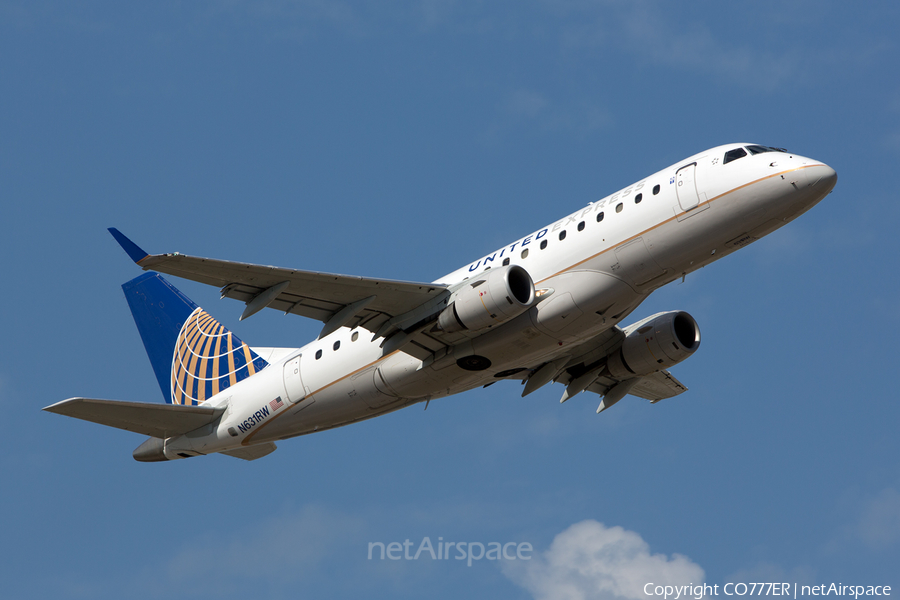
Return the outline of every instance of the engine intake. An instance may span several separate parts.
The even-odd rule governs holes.
[[[496,269],[491,269],[481,274],[475,282],[468,282],[457,291],[452,303],[439,315],[437,328],[447,332],[454,332],[464,330],[475,331],[505,322],[524,312],[535,303],[535,291],[533,281],[525,269],[517,265],[510,265]]]
[[[627,328],[626,337],[620,349],[608,358],[607,368],[613,377],[620,380],[649,374],[672,366],[686,359],[696,351],[700,344],[700,332],[697,324],[691,315],[682,311],[672,311],[651,316]]]

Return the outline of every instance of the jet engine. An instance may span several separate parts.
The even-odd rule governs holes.
[[[626,328],[626,336],[621,348],[609,357],[607,367],[611,376],[620,380],[647,375],[672,366],[691,356],[700,345],[700,333],[697,323],[688,313],[681,311],[672,311],[652,316]]]
[[[535,293],[533,280],[525,269],[515,264],[482,272],[474,282],[467,281],[456,293],[451,304],[441,312],[438,318],[437,328],[443,331],[450,332],[465,330],[475,331],[505,322],[528,310],[535,303]]]

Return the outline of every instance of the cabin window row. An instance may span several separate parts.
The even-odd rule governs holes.
[[[640,204],[643,199],[643,193],[638,193],[634,198],[634,204]],[[659,195],[661,188],[660,184],[655,184],[652,190],[652,195]],[[586,221],[580,221],[577,226],[577,231],[580,232],[584,230],[586,226]],[[564,228],[558,235],[558,239],[561,241],[567,238],[567,232]],[[621,213],[624,208],[624,202],[619,202],[615,208],[616,213]],[[600,222],[604,220],[605,215],[604,211],[600,211],[596,217],[596,222]],[[548,246],[548,240],[541,240],[539,248],[544,251]],[[520,254],[520,259],[525,259],[529,253],[529,249],[523,249]],[[508,266],[511,261],[510,257],[506,257],[502,262],[502,266]],[[491,269],[488,265],[485,270]]]
[[[339,350],[341,346],[341,342],[342,341],[338,340],[333,343],[332,347],[333,351]],[[318,349],[315,354],[315,359],[317,360],[321,359],[323,355],[323,349]],[[354,331],[351,336],[351,342],[357,341],[359,337],[359,333],[356,331]]]

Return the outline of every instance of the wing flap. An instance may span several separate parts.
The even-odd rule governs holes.
[[[654,403],[667,398],[673,397],[687,391],[686,387],[666,370],[662,370],[640,378],[636,384],[628,390],[628,394],[648,400]],[[580,353],[566,365],[597,365],[606,360],[609,355],[618,349],[625,337],[625,333],[620,327],[614,327],[599,335],[579,348]],[[604,396],[620,381],[609,376],[608,372],[604,370],[585,390]]]
[[[248,461],[256,460],[274,452],[277,448],[276,444],[272,442],[264,443],[221,452],[219,453],[226,455]]]
[[[666,370],[662,370],[648,376],[642,377],[638,383],[630,390],[630,394],[649,400],[654,403],[664,399],[670,398],[685,392],[688,388],[679,381]]]
[[[171,436],[183,434],[214,422],[226,409],[207,406],[186,406],[167,404],[155,404],[84,398],[77,397],[68,399],[45,408],[43,410],[153,437],[164,439]]]
[[[673,397],[686,391],[689,389],[667,371],[663,370],[640,378],[638,382],[630,389],[628,393],[655,403],[661,400]],[[607,377],[599,377],[586,390],[604,396],[618,381]]]
[[[325,322],[346,305],[338,302],[300,293],[288,286],[286,290],[282,292],[273,300],[269,303],[267,307],[287,313],[293,314]],[[256,296],[267,288],[260,286],[252,286],[245,283],[230,283],[221,288],[221,297],[234,299],[247,303],[251,302]]]

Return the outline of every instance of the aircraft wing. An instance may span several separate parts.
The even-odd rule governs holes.
[[[673,397],[687,391],[686,387],[666,370],[661,370],[649,376],[643,377],[639,383],[631,390],[631,394],[651,401],[651,403],[655,403],[661,400]]]
[[[267,455],[276,450],[277,446],[271,441],[266,443],[258,444],[221,452],[222,454],[248,461],[252,461]]]
[[[553,379],[565,383],[567,387],[561,399],[561,403],[582,391],[590,391],[603,397],[598,413],[612,405],[627,394],[649,400],[653,403],[675,396],[687,391],[686,387],[666,370],[661,370],[647,375],[625,379],[613,378],[605,367],[610,356],[618,351],[625,338],[626,331],[617,326],[604,332],[577,348],[572,357],[563,365],[558,365]],[[541,370],[536,370],[535,375],[539,374]],[[530,393],[526,384],[526,393]]]
[[[267,307],[325,322],[320,338],[342,327],[362,327],[372,332],[385,334],[415,323],[422,309],[435,308],[449,296],[446,286],[440,284],[408,282],[306,271],[182,255],[178,253],[150,255],[114,228],[110,228],[111,233],[136,264],[143,268],[219,287],[223,296],[240,300],[247,304],[241,320]]]
[[[647,376],[643,376],[630,390],[629,394],[648,400],[652,403],[675,396],[687,391],[686,387],[666,370],[662,370]],[[618,381],[605,377],[600,377],[586,389],[602,396]]]

